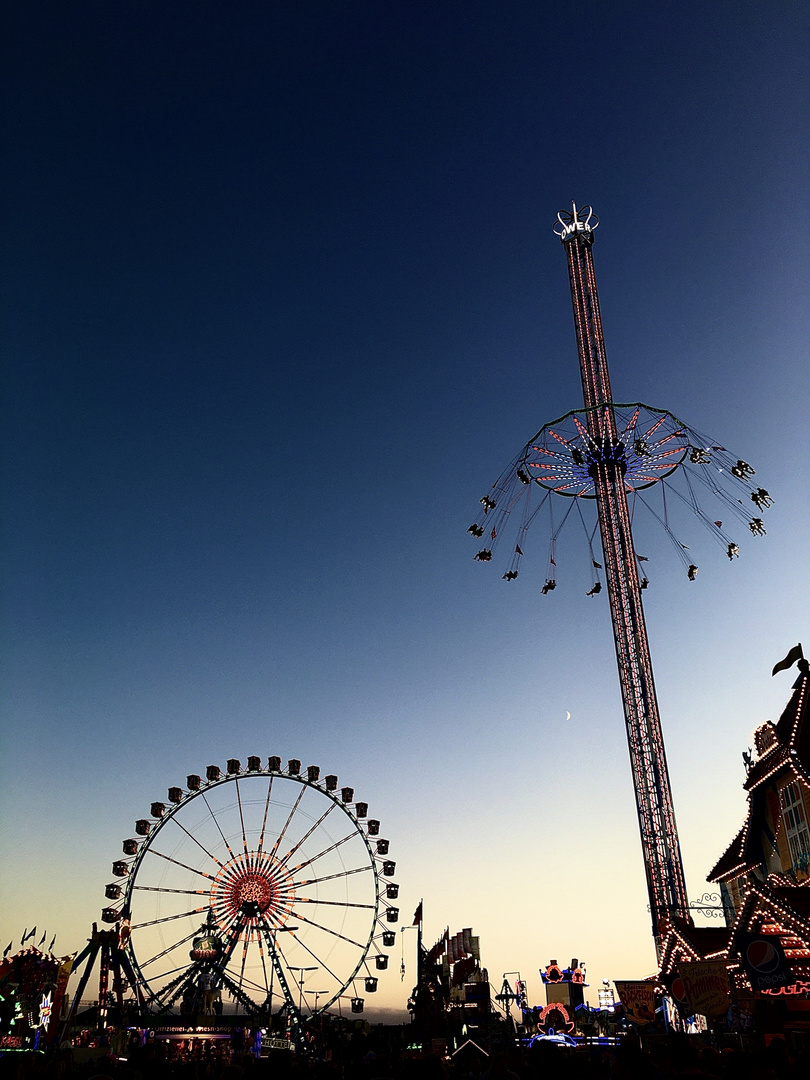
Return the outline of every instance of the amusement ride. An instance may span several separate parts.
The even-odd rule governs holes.
[[[699,572],[688,547],[675,532],[673,509],[686,507],[702,523],[731,561],[738,557],[741,549],[729,530],[729,516],[754,536],[765,534],[761,512],[773,503],[768,491],[753,482],[754,468],[671,413],[639,402],[616,403],[612,395],[591,249],[598,221],[590,206],[559,212],[554,231],[566,250],[579,358],[584,405],[543,426],[523,447],[481,501],[482,510],[467,532],[484,544],[473,557],[481,563],[491,563],[497,546],[516,524],[503,579],[513,582],[518,576],[530,526],[538,519],[548,521],[548,564],[542,592],[546,596],[557,588],[556,542],[571,513],[582,525],[590,554],[591,598],[601,592],[603,573],[610,605],[654,937],[658,948],[661,920],[678,916],[691,921],[642,602],[642,591],[648,588],[647,558],[634,546],[633,525],[636,512],[650,513],[664,528],[692,582]],[[593,552],[597,528],[601,539],[601,559]],[[706,498],[718,509],[703,509]]]
[[[151,1025],[160,1017],[208,1018],[208,1022],[225,1021],[229,1013],[280,1032],[294,1045],[304,1045],[308,1023],[331,1007],[361,1014],[366,993],[373,993],[396,939],[398,885],[392,880],[396,863],[389,858],[389,841],[380,835],[380,821],[368,817],[368,804],[355,799],[353,788],[339,786],[338,778],[292,758],[284,769],[280,757],[249,757],[245,768],[238,759],[229,759],[225,771],[212,764],[203,775],[188,775],[185,787],[170,787],[166,802],[152,802],[149,816],[135,821],[135,835],[123,840],[123,857],[114,861],[101,921],[115,929],[95,932],[96,948],[86,950],[88,962],[74,999],[68,1026],[97,954],[101,952],[99,1002],[107,1000],[110,970],[120,1005],[124,981],[131,987],[137,1012]]]

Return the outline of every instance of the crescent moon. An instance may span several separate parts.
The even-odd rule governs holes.
[[[567,711],[565,720],[568,721],[571,719],[571,713],[568,711]]]

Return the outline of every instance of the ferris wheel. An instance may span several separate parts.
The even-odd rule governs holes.
[[[115,881],[106,886],[107,899],[120,902],[103,910],[102,921],[118,924],[140,1001],[153,1013],[212,1014],[233,1012],[258,1017],[284,1016],[295,1039],[300,1038],[303,1021],[335,1004],[363,1012],[363,992],[377,991],[377,972],[386,969],[399,917],[394,862],[388,858],[389,841],[379,836],[380,822],[368,817],[368,805],[354,799],[353,788],[338,786],[338,779],[292,758],[283,770],[280,757],[250,757],[244,769],[239,760],[229,759],[224,773],[215,764],[208,767],[204,776],[188,775],[185,788],[170,787],[167,802],[152,802],[150,816],[134,823],[136,836],[123,841],[123,857],[112,864]]]

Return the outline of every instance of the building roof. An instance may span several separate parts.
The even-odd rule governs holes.
[[[747,818],[727,849],[707,876],[707,882],[718,882],[725,879],[735,878],[747,868],[747,862],[745,855],[745,843],[748,830],[748,822]]]
[[[768,803],[768,781],[788,770],[810,786],[810,722],[806,722],[810,705],[810,678],[802,672],[794,684],[792,694],[777,723],[766,722],[756,731],[757,757],[750,768],[744,786],[748,794],[748,808],[746,821],[708,875],[706,880],[713,882],[732,880],[761,867],[764,861],[761,846],[761,839]],[[777,834],[782,823],[777,806],[773,817]]]
[[[718,958],[724,959],[728,949],[732,929],[727,926],[695,926],[685,919],[676,917],[663,924],[661,937],[662,943],[660,966],[660,972],[665,975],[669,973],[682,961],[695,961]]]
[[[810,890],[800,885],[774,885],[770,882],[752,880],[748,882],[745,898],[731,931],[727,956],[730,960],[739,955],[739,934],[751,931],[772,934],[780,939],[788,957],[801,966],[810,960]]]

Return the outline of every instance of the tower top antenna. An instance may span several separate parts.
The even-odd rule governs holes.
[[[562,210],[558,213],[556,222],[553,231],[561,240],[564,245],[575,236],[580,235],[590,244],[593,240],[593,231],[600,223],[589,204],[578,209],[572,201],[572,211]]]

